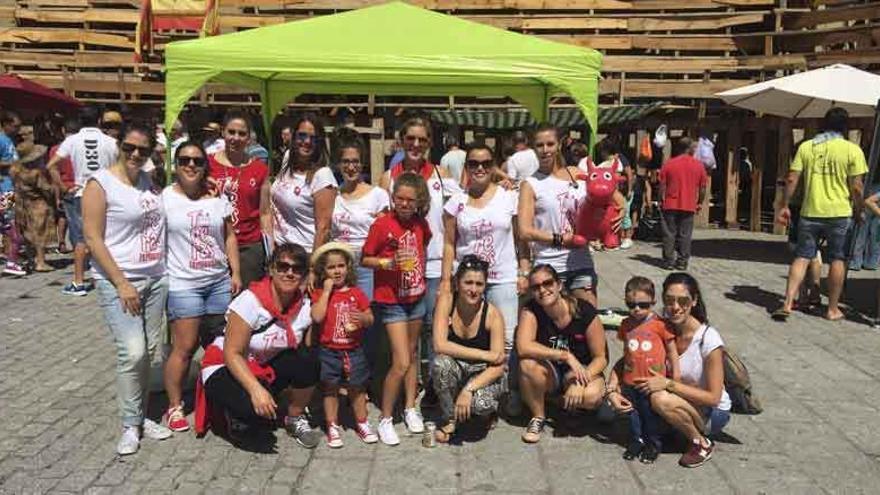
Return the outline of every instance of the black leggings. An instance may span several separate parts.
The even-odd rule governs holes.
[[[312,350],[308,349],[284,351],[268,362],[268,366],[275,371],[275,381],[266,387],[273,396],[277,396],[288,387],[303,389],[315,386],[319,380],[319,362]],[[249,394],[225,366],[212,374],[205,384],[205,392],[208,400],[227,411],[229,415],[240,421],[250,424],[267,424],[268,422],[254,411]]]

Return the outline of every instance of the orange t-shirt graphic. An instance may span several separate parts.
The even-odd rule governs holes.
[[[630,318],[626,318],[622,323],[618,331],[618,338],[624,342],[624,361],[622,381],[626,385],[633,386],[637,378],[647,378],[651,376],[650,369],[664,377],[666,373],[666,363],[667,357],[665,344],[676,337],[664,321],[656,317],[652,317],[645,321],[638,322]]]

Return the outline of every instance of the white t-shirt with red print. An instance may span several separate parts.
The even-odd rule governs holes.
[[[358,198],[352,199],[346,199],[340,194],[336,196],[331,228],[331,236],[333,240],[346,243],[350,246],[356,255],[356,259],[360,259],[360,253],[366,240],[370,227],[376,219],[380,213],[390,208],[390,199],[386,190],[374,186],[370,191]]]
[[[448,177],[441,178],[436,170],[427,181],[430,198],[430,209],[425,218],[433,235],[426,249],[426,267],[425,276],[430,279],[441,278],[442,255],[444,240],[444,226],[442,218],[445,199],[462,191],[456,178]]]
[[[456,239],[456,261],[460,261],[464,256],[474,254],[489,263],[489,274],[487,282],[492,284],[515,282],[517,277],[517,261],[513,231],[514,218],[517,214],[518,200],[518,193],[498,187],[489,202],[482,208],[466,205],[469,197],[466,193],[458,193],[452,196],[445,205],[445,212],[455,217],[457,234]]]
[[[310,183],[306,183],[306,174],[296,173],[285,173],[277,178],[271,187],[271,198],[273,207],[274,223],[274,240],[276,244],[287,243],[298,244],[311,253],[314,242],[316,220],[314,210],[314,194],[326,188],[338,189],[338,184],[331,169],[327,167],[322,167],[314,172]]]
[[[534,227],[539,230],[563,235],[575,232],[577,212],[586,199],[586,189],[582,182],[576,186],[574,182],[538,172],[526,180],[533,190],[535,195]],[[593,262],[587,247],[570,249],[565,247],[555,247],[548,243],[533,242],[534,265],[549,264],[559,273],[592,268]]]
[[[106,213],[104,242],[117,265],[127,279],[134,279],[152,277],[162,277],[165,273],[165,250],[166,246],[165,223],[165,214],[159,194],[153,188],[149,175],[145,172],[139,172],[137,183],[133,186],[123,183],[108,169],[100,169],[88,180],[97,182],[105,192],[106,200]],[[106,279],[107,275],[99,264],[95,264],[94,276],[98,279]]]
[[[226,219],[230,219],[234,208],[225,196],[209,197],[193,200],[169,186],[162,193],[161,197],[166,214],[167,236],[167,267],[169,278],[169,290],[177,291],[202,287],[209,285],[228,276],[228,261],[225,250],[225,235],[224,226]]]

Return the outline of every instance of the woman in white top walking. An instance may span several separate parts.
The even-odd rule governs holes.
[[[336,197],[331,227],[331,238],[349,245],[354,253],[356,260],[360,260],[362,250],[370,227],[378,216],[390,208],[390,199],[386,190],[366,183],[363,180],[365,148],[364,143],[359,134],[352,129],[342,128],[337,131],[334,137],[333,160],[342,176],[343,182]],[[373,292],[373,269],[357,266],[358,286],[371,301]]]
[[[147,130],[130,128],[120,142],[118,159],[110,168],[97,171],[87,182],[83,196],[84,235],[89,249],[96,264],[97,295],[117,348],[117,397],[123,425],[122,435],[117,445],[119,455],[133,454],[138,450],[141,436],[161,440],[171,436],[171,431],[145,417],[150,371],[158,372],[162,361],[160,343],[164,320],[168,283],[165,271],[165,220],[160,198],[149,177],[141,168],[152,152],[151,138]]]
[[[328,164],[324,130],[316,116],[305,114],[295,123],[293,143],[288,162],[284,165],[273,183],[265,183],[261,192],[260,213],[263,232],[274,245],[290,243],[302,246],[308,253],[327,242],[338,184]]]
[[[210,195],[207,185],[207,156],[201,145],[191,140],[178,146],[174,154],[176,181],[162,192],[162,201],[166,216],[167,242],[167,267],[169,279],[168,314],[173,336],[171,352],[165,364],[164,383],[170,404],[163,418],[167,426],[174,431],[185,431],[189,429],[182,402],[182,383],[199,340],[199,329],[202,318],[208,316],[223,317],[233,296],[243,288],[239,270],[239,253],[232,220],[233,208],[225,196]]]

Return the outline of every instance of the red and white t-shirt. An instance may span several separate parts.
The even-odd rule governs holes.
[[[271,187],[271,196],[274,218],[274,240],[276,244],[291,243],[302,246],[307,252],[311,252],[314,243],[316,219],[314,209],[314,194],[325,189],[335,189],[339,186],[330,167],[320,167],[313,175],[310,182],[306,182],[306,174],[298,173],[286,173],[275,180]]]
[[[646,320],[637,321],[629,317],[623,321],[618,331],[618,338],[624,342],[624,360],[622,382],[630,386],[634,385],[636,379],[652,377],[650,371],[654,371],[662,376],[666,375],[667,356],[666,351],[666,343],[676,338],[665,321],[656,317],[650,317]]]
[[[504,283],[515,282],[517,277],[517,261],[513,231],[514,218],[517,214],[518,200],[518,193],[498,187],[493,196],[482,209],[466,205],[469,197],[467,193],[458,193],[453,195],[446,204],[444,210],[456,219],[456,261],[460,261],[464,256],[474,254],[489,263],[488,283]]]
[[[268,165],[258,159],[252,159],[246,164],[239,167],[228,167],[218,162],[214,155],[209,155],[209,176],[217,180],[221,194],[225,195],[234,208],[232,218],[236,236],[239,245],[246,245],[261,242],[260,213],[260,190],[269,173]]]
[[[404,271],[395,266],[390,270],[379,269],[375,270],[374,287],[374,298],[376,302],[387,304],[410,304],[418,301],[426,291],[425,269],[426,259],[426,247],[432,236],[430,228],[424,219],[414,218],[403,224],[394,213],[378,218],[370,228],[363,250],[363,256],[395,259],[395,253],[400,253],[408,265]]]
[[[335,350],[353,350],[360,346],[365,328],[359,328],[351,333],[346,327],[355,324],[353,320],[356,314],[368,310],[371,303],[362,290],[356,287],[348,287],[340,289],[333,289],[328,302],[327,311],[321,327],[319,341],[323,347]],[[324,290],[318,289],[313,292],[312,299],[313,306],[320,298]]]
[[[370,191],[358,198],[350,199],[345,199],[341,193],[336,196],[331,228],[331,236],[334,240],[348,244],[354,252],[357,260],[359,259],[362,248],[366,240],[370,227],[379,215],[390,207],[390,199],[386,190],[374,186]]]
[[[166,215],[167,237],[167,267],[169,278],[169,290],[176,291],[204,287],[228,276],[228,262],[225,250],[225,235],[224,226],[226,219],[231,217],[234,210],[225,196],[209,197],[193,200],[169,186],[165,188],[161,196]]]

